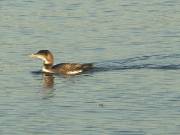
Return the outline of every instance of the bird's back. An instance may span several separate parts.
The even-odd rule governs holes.
[[[62,63],[60,64],[54,65],[52,68],[55,73],[70,74],[76,74],[80,73],[84,71],[88,71],[88,70],[92,69],[93,65],[92,63],[83,64],[73,63]]]

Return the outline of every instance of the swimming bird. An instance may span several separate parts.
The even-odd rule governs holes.
[[[51,74],[55,73],[57,74],[72,75],[79,74],[83,72],[87,71],[93,68],[93,64],[91,63],[82,64],[76,63],[62,63],[54,65],[53,66],[54,62],[54,58],[52,53],[48,50],[41,50],[36,53],[31,55],[29,55],[33,58],[38,58],[42,60],[43,62],[43,64],[42,71],[46,73],[53,73]]]

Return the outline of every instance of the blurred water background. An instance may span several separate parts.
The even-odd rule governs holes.
[[[149,1],[141,0],[53,0],[0,0],[0,93],[0,135],[7,135],[78,135],[180,135],[180,24],[180,0],[153,0]],[[37,60],[32,60],[28,55],[42,49],[48,49],[52,51],[55,56],[55,62],[78,62],[82,63],[91,62],[95,63],[95,70],[91,73],[83,74],[71,77],[59,76],[49,76],[33,73],[41,69],[41,62]]]

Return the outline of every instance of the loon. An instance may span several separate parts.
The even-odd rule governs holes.
[[[57,74],[72,75],[79,74],[83,72],[87,71],[93,68],[93,64],[91,63],[82,64],[76,63],[62,63],[54,65],[53,66],[54,62],[54,58],[52,53],[48,50],[41,50],[36,53],[29,55],[33,58],[38,58],[42,60],[43,61],[43,65],[42,72],[47,73]]]

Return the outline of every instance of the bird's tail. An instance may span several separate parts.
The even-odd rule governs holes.
[[[84,71],[85,69],[85,71],[93,68],[93,64],[91,63],[86,63],[88,64],[83,64],[82,67]]]

